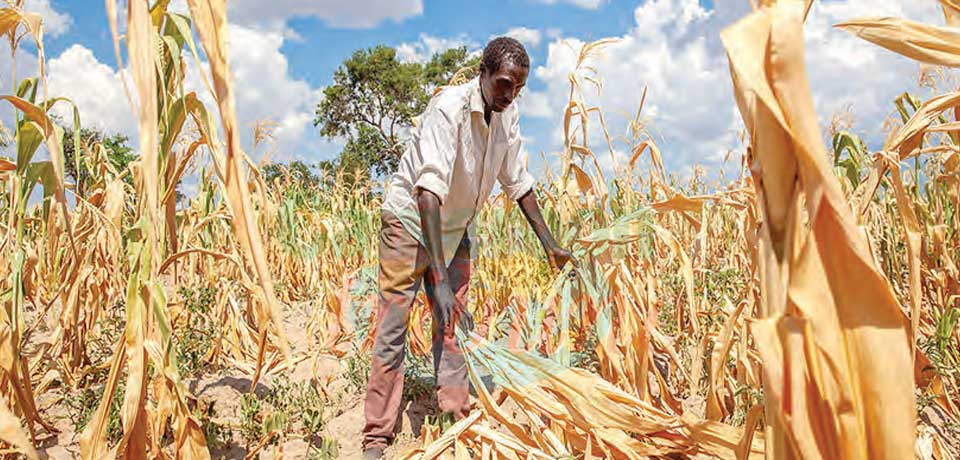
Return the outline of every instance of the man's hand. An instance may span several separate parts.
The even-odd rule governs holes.
[[[472,316],[460,302],[456,298],[448,282],[442,281],[434,284],[428,280],[427,287],[427,294],[432,305],[434,318],[437,323],[437,331],[441,331],[445,334],[454,330],[446,328],[454,321],[458,321],[458,326],[467,331],[472,331],[474,328],[474,321]]]
[[[445,332],[446,326],[450,323],[457,301],[447,281],[441,281],[435,286],[428,286],[427,294],[430,298],[433,310],[434,320],[437,321],[437,330]]]
[[[423,189],[418,189],[417,198],[424,240],[424,246],[429,256],[430,262],[426,275],[426,292],[432,304],[433,312],[437,327],[434,332],[447,333],[447,325],[451,324],[457,301],[450,286],[447,268],[444,261],[442,243],[442,232],[440,220],[440,200],[433,192]]]
[[[556,242],[544,220],[540,211],[535,192],[532,190],[522,196],[518,201],[519,206],[535,233],[546,253],[547,258],[551,268],[555,271],[561,270],[568,262],[578,267],[577,261],[569,251],[563,248]]]
[[[573,264],[576,268],[578,266],[578,262],[569,251],[556,245],[553,245],[545,249],[547,258],[550,266],[555,272],[561,270],[568,262]]]

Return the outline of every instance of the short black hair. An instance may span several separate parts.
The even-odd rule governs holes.
[[[507,60],[520,67],[529,69],[530,64],[529,57],[524,47],[518,40],[508,37],[497,37],[489,42],[484,49],[480,65],[480,71],[497,72],[502,64]]]

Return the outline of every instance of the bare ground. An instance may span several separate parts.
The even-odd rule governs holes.
[[[339,448],[339,458],[346,460],[358,460],[362,458],[363,396],[360,391],[347,385],[343,375],[345,366],[342,359],[329,355],[304,356],[307,340],[305,328],[308,318],[302,309],[287,309],[285,321],[288,338],[295,355],[302,356],[294,370],[286,375],[290,384],[310,383],[325,397],[327,420],[324,430],[313,437],[314,446],[323,437],[335,439]],[[241,411],[241,398],[250,390],[251,376],[238,369],[220,369],[186,381],[189,390],[202,406],[213,405],[210,420],[221,428],[220,445],[211,447],[211,456],[215,459],[241,459],[247,457],[254,446],[248,444],[240,433]],[[66,400],[68,391],[61,386],[55,386],[38,396],[41,412],[60,432],[48,435],[38,428],[39,455],[42,459],[63,460],[80,458],[78,425],[73,419],[73,414]],[[396,458],[410,446],[415,445],[425,418],[436,410],[435,398],[425,397],[417,401],[405,401],[395,444],[386,453],[386,459]],[[265,459],[307,459],[308,442],[303,435],[291,434],[286,438],[260,449],[254,458]],[[261,379],[254,392],[259,395],[265,394],[275,384],[277,376],[268,375]]]
[[[307,382],[324,394],[327,404],[327,421],[322,432],[313,437],[314,446],[322,436],[335,440],[339,448],[339,458],[346,460],[358,460],[362,458],[363,398],[361,392],[347,384],[344,377],[345,364],[342,359],[327,354],[301,358],[294,370],[286,375],[292,385]],[[242,396],[250,390],[251,376],[237,369],[221,369],[187,381],[188,388],[201,404],[212,405],[211,421],[221,427],[220,445],[211,448],[212,459],[242,459],[249,455],[251,448],[240,433],[240,408]],[[38,395],[39,409],[46,419],[55,425],[60,432],[46,435],[38,426],[38,451],[42,459],[64,460],[80,458],[79,438],[72,412],[65,403],[66,391],[61,387],[54,387]],[[386,452],[386,459],[397,459],[408,449],[415,446],[426,417],[436,412],[436,398],[430,395],[415,401],[404,401],[396,442]],[[960,443],[951,424],[937,406],[925,408],[921,415],[922,430],[944,440],[944,448],[954,455],[960,451]],[[265,459],[308,459],[308,440],[301,435],[292,434],[259,450],[254,458]],[[289,340],[295,354],[302,357],[308,340],[305,329],[308,318],[302,309],[291,308],[287,311],[285,321]],[[254,391],[258,395],[265,394],[276,382],[276,376],[265,376]],[[511,413],[509,401],[504,409]]]

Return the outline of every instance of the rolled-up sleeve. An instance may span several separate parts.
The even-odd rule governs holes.
[[[415,147],[420,158],[420,168],[413,187],[430,191],[438,197],[441,203],[445,201],[449,191],[450,181],[456,157],[456,150],[458,135],[458,126],[454,119],[437,104],[431,104],[421,118],[418,138]]]
[[[498,181],[509,199],[514,201],[519,199],[534,187],[536,181],[527,169],[528,154],[522,147],[522,142],[519,127],[519,116],[515,115],[508,131],[507,142],[507,152],[498,175]]]

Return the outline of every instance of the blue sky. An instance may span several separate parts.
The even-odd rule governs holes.
[[[238,95],[237,108],[248,149],[254,121],[268,118],[278,123],[275,145],[250,152],[257,158],[270,148],[274,159],[315,161],[336,155],[342,142],[321,139],[311,122],[315,105],[339,63],[356,49],[381,44],[396,46],[405,60],[421,59],[444,48],[463,45],[476,52],[494,35],[511,34],[524,42],[533,61],[528,86],[520,100],[521,127],[534,171],[544,169],[539,152],[557,152],[563,146],[561,124],[575,52],[583,42],[610,37],[619,39],[593,63],[603,83],[603,92],[588,91],[588,104],[601,106],[613,137],[625,134],[628,120],[636,111],[644,86],[649,92],[642,119],[660,146],[669,170],[686,175],[696,163],[715,171],[731,149],[739,153],[741,124],[732,98],[726,59],[717,34],[749,10],[748,0],[647,0],[643,1],[581,0],[434,1],[430,0],[273,0],[232,0],[228,2],[231,25],[231,57]],[[855,130],[864,133],[874,149],[880,147],[883,121],[893,112],[892,99],[905,90],[925,94],[916,84],[917,65],[831,28],[831,24],[858,16],[893,15],[942,24],[935,1],[832,0],[816,2],[806,27],[808,69],[816,103],[824,126],[838,110],[851,113]],[[52,94],[68,96],[79,105],[85,124],[137,137],[121,87],[103,4],[100,0],[28,0],[27,6],[46,18],[48,71]],[[593,120],[589,143],[607,171],[627,160],[629,144],[617,138],[611,153]],[[0,65],[0,85],[7,88],[8,63]],[[32,50],[27,49],[21,60],[30,62]],[[199,86],[195,72],[187,84]],[[174,0],[174,8],[183,8],[184,0]]]

